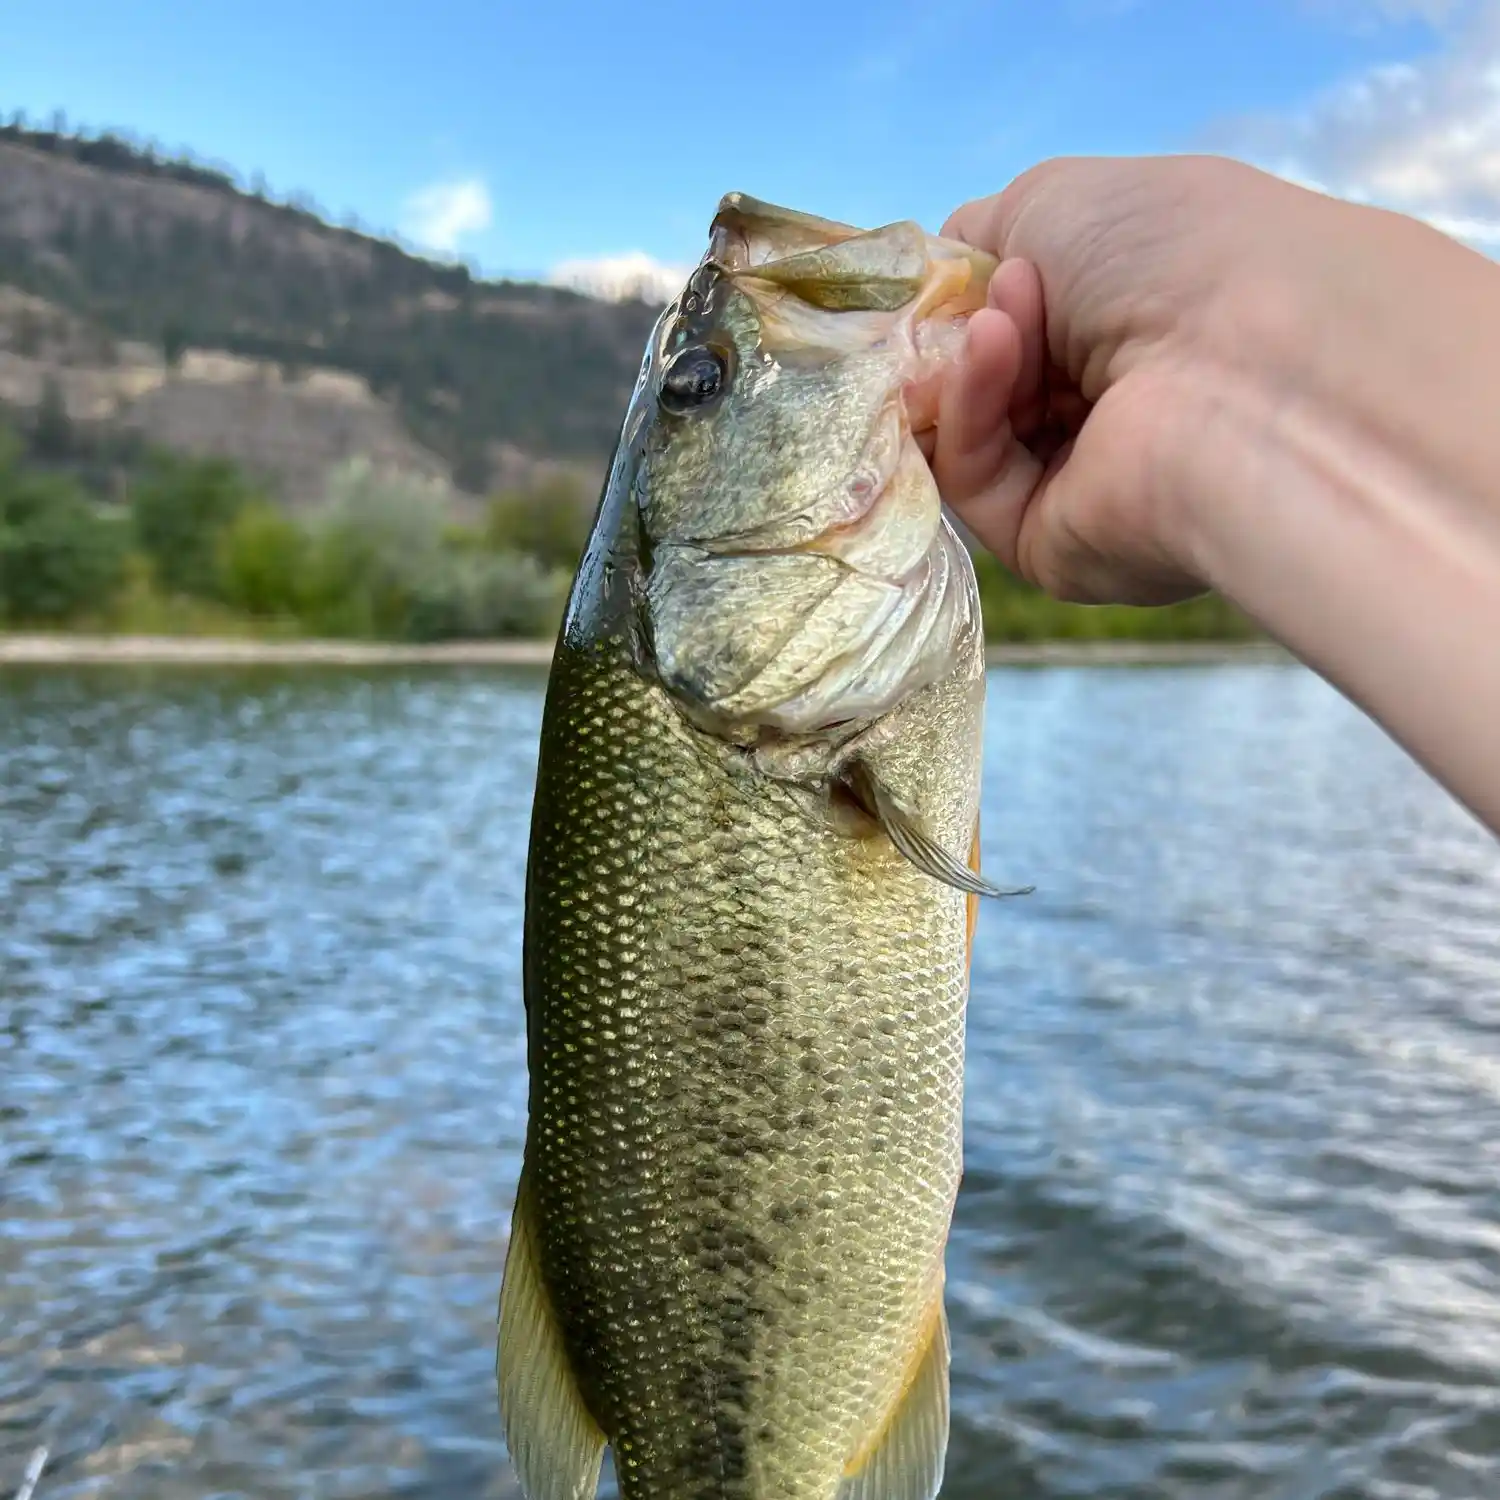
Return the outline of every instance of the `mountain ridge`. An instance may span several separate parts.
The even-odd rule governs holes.
[[[660,301],[606,301],[568,288],[518,280],[478,278],[467,265],[424,259],[390,239],[326,221],[308,199],[279,202],[245,188],[225,169],[186,158],[167,159],[121,136],[39,130],[0,123],[0,288],[12,289],[0,303],[0,401],[33,406],[50,380],[74,417],[133,426],[158,441],[227,454],[266,471],[295,502],[315,487],[318,468],[359,451],[448,479],[464,492],[482,494],[521,480],[538,466],[567,465],[599,473],[607,458]]]

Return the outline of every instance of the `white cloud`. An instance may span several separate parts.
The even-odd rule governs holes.
[[[1500,0],[1463,5],[1429,0],[1379,0],[1375,7],[1387,14],[1419,14],[1442,23],[1437,48],[1415,61],[1375,68],[1336,87],[1295,119],[1242,122],[1228,132],[1236,152],[1281,174],[1336,194],[1414,214],[1481,248],[1500,247]]]
[[[443,254],[455,254],[462,239],[488,227],[492,218],[492,205],[487,185],[477,177],[434,183],[413,193],[403,205],[402,232],[418,245]]]
[[[667,303],[678,295],[691,272],[691,267],[660,262],[640,252],[632,252],[613,256],[567,260],[553,267],[547,279],[553,284],[567,287],[609,300],[624,300],[635,296],[651,302]]]

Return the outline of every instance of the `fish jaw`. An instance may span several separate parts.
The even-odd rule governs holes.
[[[725,387],[709,411],[664,414],[645,439],[641,500],[646,552],[640,596],[644,639],[660,681],[696,723],[736,742],[760,732],[809,736],[874,719],[949,670],[980,628],[976,585],[966,552],[943,517],[938,489],[911,428],[904,392],[958,356],[967,318],[985,299],[993,258],[902,222],[868,232],[731,193],[719,205],[706,255],[660,332],[656,350],[658,372],[717,350]]]

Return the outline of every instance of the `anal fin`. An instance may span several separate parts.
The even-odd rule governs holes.
[[[594,1500],[607,1439],[585,1406],[562,1340],[561,1329],[541,1275],[525,1168],[517,1195],[500,1297],[497,1366],[502,1423],[511,1460],[527,1500]]]
[[[935,1500],[942,1482],[949,1431],[949,1333],[947,1319],[939,1291],[925,1348],[921,1351],[899,1400],[875,1443],[855,1460],[838,1492],[837,1500]]]

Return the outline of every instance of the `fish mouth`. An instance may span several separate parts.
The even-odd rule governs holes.
[[[878,719],[903,698],[947,674],[960,648],[979,632],[977,599],[968,554],[944,516],[937,486],[910,426],[904,390],[956,354],[969,313],[984,304],[994,258],[928,234],[910,220],[869,232],[733,193],[720,200],[703,260],[679,300],[684,318],[702,319],[719,299],[740,296],[753,308],[755,380],[816,379],[820,368],[848,358],[875,372],[860,388],[871,410],[865,437],[818,492],[790,486],[779,509],[774,488],[736,530],[707,532],[694,526],[691,504],[655,527],[642,586],[642,617],[655,675],[692,723],[740,743],[762,732],[795,737],[825,735]]]
[[[763,283],[792,292],[804,303],[820,310],[898,313],[917,320],[943,312],[972,312],[984,303],[989,281],[999,263],[993,255],[964,243],[929,234],[910,219],[870,230],[784,208],[736,191],[722,197],[710,228],[709,247],[704,260],[732,278]]]

